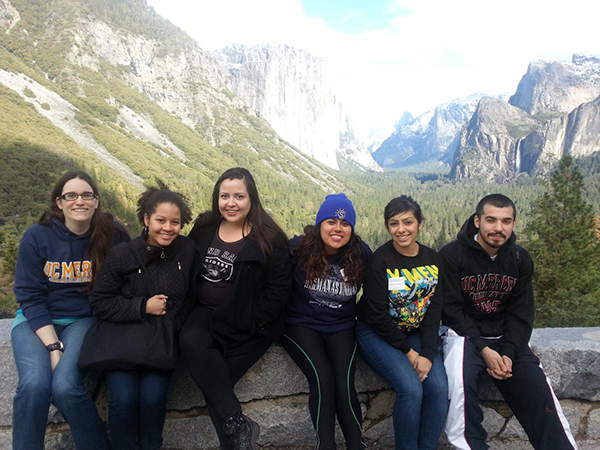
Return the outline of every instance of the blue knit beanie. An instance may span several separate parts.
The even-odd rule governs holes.
[[[326,196],[325,200],[320,207],[316,217],[316,224],[318,227],[320,223],[325,220],[330,218],[346,220],[352,227],[354,229],[356,221],[356,214],[352,202],[348,199],[344,193],[339,193]]]

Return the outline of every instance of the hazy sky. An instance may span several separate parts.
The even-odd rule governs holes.
[[[358,133],[364,136],[370,127],[388,126],[398,120],[404,111],[410,111],[415,116],[440,103],[479,92],[491,94],[513,93],[529,62],[538,59],[570,60],[573,53],[600,54],[600,39],[597,32],[600,15],[600,3],[592,0],[507,0],[501,1],[469,0],[147,0],[157,11],[194,37],[202,48],[212,50],[234,43],[251,44],[282,42],[304,49],[327,60],[333,90],[349,110]]]

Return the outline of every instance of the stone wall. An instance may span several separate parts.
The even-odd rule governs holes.
[[[576,328],[572,329],[539,329],[534,332],[532,347],[542,361],[581,450],[600,449],[600,328]],[[302,374],[280,346],[275,345],[236,386],[236,391],[243,404],[244,412],[261,424],[260,445],[275,448],[314,448],[315,436],[310,422],[307,405],[307,384]],[[201,395],[183,368],[179,367],[175,372],[168,400],[168,414],[164,434],[164,448],[185,450],[215,448],[218,444]],[[365,436],[371,447],[384,449],[393,448],[393,434],[391,416],[394,396],[385,383],[359,359],[357,369],[356,383],[363,411]],[[501,450],[531,448],[522,430],[490,382],[484,382],[481,387],[486,429],[490,432],[490,447]],[[17,382],[10,341],[10,320],[0,320],[0,400],[0,449],[11,449],[11,434],[12,398]],[[48,450],[73,448],[68,427],[53,407],[49,415],[46,446]],[[96,391],[97,404],[102,416],[106,419],[107,391],[102,382]],[[442,440],[439,448],[449,448]],[[92,385],[98,380],[90,379]],[[344,440],[339,433],[340,443]]]

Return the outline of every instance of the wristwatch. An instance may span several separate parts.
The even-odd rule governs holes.
[[[46,346],[46,348],[48,352],[52,352],[57,350],[63,352],[64,350],[64,344],[60,340],[58,341],[50,344]]]

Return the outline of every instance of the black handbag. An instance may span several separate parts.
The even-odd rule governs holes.
[[[175,333],[175,322],[174,313],[167,309],[166,314],[161,316],[147,315],[143,321],[125,323],[102,320],[91,326],[84,338],[77,365],[83,370],[130,370],[141,369],[174,370],[177,360],[177,349]],[[137,250],[130,245],[130,248],[139,264],[146,288],[146,294],[149,298],[159,292],[154,289],[150,292],[153,283]]]

